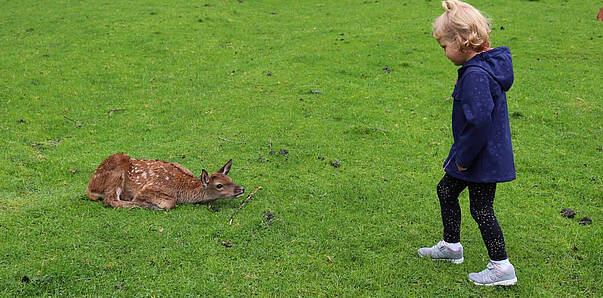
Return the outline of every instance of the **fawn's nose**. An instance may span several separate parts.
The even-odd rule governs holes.
[[[245,191],[244,187],[240,187],[240,186],[236,188],[235,189],[235,197],[239,197],[243,195]]]

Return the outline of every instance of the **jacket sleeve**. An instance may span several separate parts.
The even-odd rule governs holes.
[[[458,96],[461,102],[462,111],[466,121],[457,139],[457,153],[455,158],[457,165],[467,168],[471,167],[476,157],[485,146],[487,142],[487,138],[492,125],[492,113],[494,108],[494,104],[489,85],[490,83],[489,75],[481,71],[466,72],[462,79],[462,84]]]

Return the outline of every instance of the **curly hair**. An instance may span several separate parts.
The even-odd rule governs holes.
[[[458,42],[461,50],[467,49],[471,49],[478,52],[490,47],[490,40],[489,35],[491,31],[488,19],[483,16],[481,12],[469,4],[458,0],[449,0],[441,2],[445,12],[436,19],[433,24],[433,36],[438,40],[442,39],[453,42]]]

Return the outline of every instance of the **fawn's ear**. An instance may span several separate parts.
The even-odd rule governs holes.
[[[223,173],[221,174],[227,175],[229,173],[232,163],[232,159],[230,159],[219,171],[218,169],[218,173]]]
[[[203,187],[207,187],[209,184],[209,176],[206,170],[204,169],[202,169],[201,179],[200,179],[203,186]]]

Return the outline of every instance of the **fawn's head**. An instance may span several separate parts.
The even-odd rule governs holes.
[[[200,179],[205,191],[205,198],[211,200],[218,199],[239,197],[242,196],[245,191],[246,190],[242,187],[233,183],[231,178],[227,176],[232,164],[232,158],[217,172],[213,174],[209,175],[204,168],[202,171],[201,179]]]

